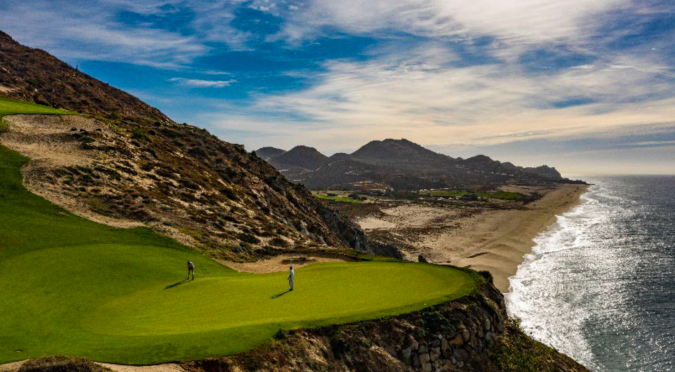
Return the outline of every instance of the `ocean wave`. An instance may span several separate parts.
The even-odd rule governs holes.
[[[623,249],[633,241],[633,235],[642,235],[637,225],[635,229],[628,229],[620,222],[632,219],[638,212],[632,200],[620,197],[619,193],[609,185],[600,183],[590,187],[578,206],[558,217],[556,223],[534,240],[536,244],[531,254],[526,255],[516,274],[510,278],[510,291],[506,296],[507,307],[511,316],[518,318],[524,331],[534,338],[567,354],[593,370],[602,371],[622,370],[623,366],[631,365],[640,357],[634,349],[630,353],[618,349],[625,338],[625,334],[635,327],[634,321],[637,317],[634,308],[629,304],[634,294],[629,287],[635,279],[635,267],[641,261],[632,255],[630,249]],[[616,334],[617,344],[597,339],[598,334],[610,340]],[[608,358],[609,354],[621,352],[622,357]]]

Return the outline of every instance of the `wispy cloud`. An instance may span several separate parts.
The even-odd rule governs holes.
[[[672,81],[659,81],[659,76],[667,68],[643,59],[622,57],[582,69],[565,69],[553,74],[533,76],[519,69],[518,64],[499,64],[456,67],[450,63],[456,58],[451,51],[432,43],[397,55],[387,55],[366,62],[336,61],[325,64],[326,72],[316,75],[317,83],[308,89],[281,95],[260,95],[245,113],[249,121],[259,119],[261,124],[249,128],[262,132],[280,128],[278,123],[270,124],[263,116],[281,118],[292,114],[303,119],[282,125],[287,129],[289,141],[297,140],[298,136],[328,151],[337,151],[361,143],[354,138],[405,137],[425,144],[454,143],[481,145],[500,143],[526,138],[548,138],[600,130],[608,127],[667,121],[675,114]],[[561,108],[553,103],[592,96],[595,101]],[[220,121],[214,125],[229,126]],[[628,68],[616,69],[619,64]]]
[[[0,27],[14,36],[21,42],[32,46],[46,49],[62,58],[81,61],[92,60],[122,62],[173,69],[189,64],[195,58],[208,52],[209,48],[193,36],[186,36],[164,29],[154,27],[127,25],[117,19],[117,14],[124,9],[117,6],[130,4],[122,2],[81,1],[77,0],[68,2],[48,1],[23,2],[10,0],[0,12]],[[160,2],[146,2],[147,7],[158,6]]]
[[[316,0],[302,3],[284,29],[285,37],[303,39],[320,32],[322,27],[328,26],[352,33],[370,33],[391,31],[408,33],[430,37],[454,36],[471,37],[492,36],[507,42],[519,42],[536,43],[569,40],[587,35],[589,29],[598,23],[596,17],[609,10],[614,10],[631,5],[631,0],[575,0],[573,4],[554,0],[507,0],[503,1],[483,0],[466,1],[462,0],[373,0],[369,1],[345,0],[338,2],[330,0]]]
[[[178,83],[182,85],[187,86],[201,88],[219,88],[226,87],[237,81],[233,80],[225,80],[227,81],[219,80],[210,80],[192,79],[177,77],[169,79],[169,81]]]
[[[157,92],[141,86],[121,86],[139,93],[183,122],[191,120],[210,127],[227,140],[246,143],[250,149],[271,144],[286,147],[307,143],[327,152],[351,150],[369,140],[387,137],[405,137],[423,144],[470,151],[532,141],[552,141],[604,132],[611,136],[619,128],[638,128],[643,124],[666,122],[675,117],[674,6],[663,0],[576,0],[572,3],[556,0],[207,0],[33,0],[4,0],[0,12],[0,27],[24,43],[47,50],[69,61],[103,61],[155,67]],[[615,150],[636,142],[668,152],[669,140],[641,139],[614,145]],[[176,96],[182,94],[206,104],[179,110]],[[236,83],[236,89],[181,89],[188,88],[224,88]],[[345,41],[334,51],[335,40]]]

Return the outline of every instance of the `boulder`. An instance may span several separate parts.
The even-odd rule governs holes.
[[[468,329],[464,328],[463,328],[461,333],[464,340],[464,342],[469,342],[471,338],[471,334]]]
[[[457,346],[462,346],[465,342],[463,335],[459,334],[453,338],[449,343],[450,345]]]
[[[469,359],[469,354],[463,349],[455,349],[453,353],[454,357],[459,361],[465,361]]]

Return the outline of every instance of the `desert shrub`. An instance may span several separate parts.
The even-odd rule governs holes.
[[[115,170],[103,167],[96,167],[95,170],[99,172],[107,175],[111,178],[116,180],[120,180],[121,178],[121,174],[116,171]]]
[[[143,143],[149,142],[150,138],[142,129],[138,128],[137,128],[133,130],[131,138]]]
[[[492,274],[488,271],[484,270],[477,272],[489,283],[493,283],[493,278]]]
[[[207,157],[207,153],[200,147],[194,147],[189,150],[188,149],[188,154],[195,157]]]
[[[180,182],[180,184],[189,189],[194,190],[199,190],[199,185],[192,181],[188,179],[182,179],[178,182]]]
[[[363,201],[367,200],[367,198],[355,193],[352,193],[348,195],[348,197],[354,200]]]
[[[160,176],[172,179],[174,179],[176,178],[176,174],[170,169],[166,168],[157,168],[155,171],[156,174]]]
[[[246,155],[247,153],[245,149],[244,145],[240,144],[235,144],[233,145],[235,149],[239,154]]]
[[[337,357],[343,354],[349,352],[350,346],[344,334],[338,329],[331,334],[329,340],[330,338],[330,344],[333,354]]]
[[[220,191],[224,196],[233,201],[237,201],[238,199],[235,192],[231,189],[227,188],[224,188],[220,189]]]
[[[141,169],[148,172],[155,168],[157,165],[156,163],[152,162],[146,162],[141,165]]]
[[[117,120],[121,119],[121,116],[116,112],[110,112],[112,113],[108,113],[105,117],[108,119],[113,120]]]
[[[133,168],[118,164],[115,165],[117,169],[125,173],[133,175],[138,175],[137,170],[136,172]]]
[[[275,333],[274,338],[276,340],[282,340],[287,338],[287,332],[282,329],[280,329]]]
[[[440,312],[436,310],[427,310],[422,313],[422,318],[424,326],[430,333],[434,334],[441,333],[445,333],[453,328],[452,322],[445,316]]]
[[[491,358],[496,364],[500,371],[509,372],[552,372],[558,370],[552,361],[555,360],[554,354],[554,350],[540,343],[535,341],[528,336],[518,330],[518,323],[510,321],[506,323],[507,329],[506,335],[499,338],[495,347],[491,354]]]
[[[270,245],[276,247],[288,247],[289,245],[289,243],[285,240],[279,237],[272,238],[269,242]]]
[[[256,237],[250,234],[246,233],[241,233],[237,235],[237,239],[245,243],[250,244],[256,244],[260,243],[260,240]]]

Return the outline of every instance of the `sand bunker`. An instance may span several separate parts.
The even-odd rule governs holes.
[[[347,262],[354,261],[354,259],[344,256],[325,254],[315,254],[283,254],[269,259],[252,262],[239,263],[235,262],[219,260],[222,264],[240,272],[257,273],[269,273],[287,271],[292,260],[294,268],[301,267],[316,263],[325,262]]]

